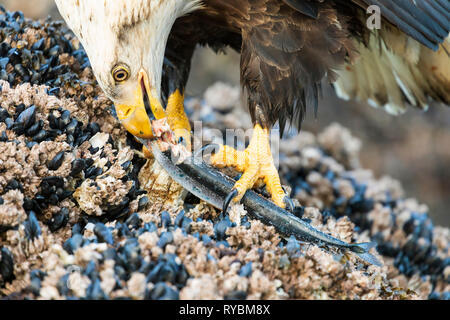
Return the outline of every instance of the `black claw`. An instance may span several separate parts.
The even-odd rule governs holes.
[[[295,208],[294,202],[293,201],[290,197],[286,196],[285,196],[283,200],[283,201],[286,205],[286,210],[291,211],[289,212],[294,212]]]
[[[187,142],[185,138],[181,136],[180,138],[179,136],[178,143],[179,144],[180,144],[184,146],[185,147],[187,147]]]
[[[201,158],[205,151],[209,151],[210,154],[213,155],[216,153],[216,149],[217,150],[221,147],[217,144],[213,143],[209,144],[207,144],[203,146],[199,149],[195,151],[194,156],[196,158],[200,156]]]
[[[224,215],[226,213],[231,202],[238,194],[238,190],[236,189],[232,189],[232,190],[226,197],[223,204],[223,211]]]

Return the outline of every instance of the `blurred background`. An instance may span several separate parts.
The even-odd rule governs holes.
[[[363,103],[347,102],[338,99],[331,88],[325,88],[324,97],[320,105],[317,120],[310,111],[304,124],[304,130],[316,133],[321,131],[332,122],[337,122],[350,129],[352,133],[362,141],[361,162],[362,166],[373,170],[376,177],[387,175],[399,180],[402,184],[408,197],[413,197],[429,206],[431,216],[436,224],[450,227],[450,216],[448,208],[450,207],[450,108],[439,105],[432,106],[429,111],[425,112],[411,108],[405,115],[394,117],[381,110],[377,110]],[[193,62],[187,93],[191,96],[201,96],[207,87],[219,80],[235,86],[239,86],[239,54],[230,51],[225,54],[215,55],[209,49],[197,49]],[[51,15],[53,19],[61,19],[55,6],[53,0],[0,0],[0,5],[11,11],[22,10],[27,18],[40,19]]]

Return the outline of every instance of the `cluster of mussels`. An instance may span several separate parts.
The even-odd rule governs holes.
[[[85,125],[76,118],[71,116],[71,112],[59,106],[45,115],[34,105],[27,106],[22,103],[17,105],[9,105],[10,109],[14,109],[15,113],[11,114],[5,109],[0,106],[0,122],[5,124],[0,141],[6,143],[12,141],[17,144],[24,143],[28,149],[32,150],[42,142],[58,140],[59,144],[65,141],[70,149],[77,149],[100,132],[100,126],[95,122],[90,122]],[[93,179],[111,168],[112,164],[109,160],[101,167],[96,166],[94,159],[88,156],[98,154],[100,147],[90,147],[83,153],[82,158],[73,159],[68,177],[58,176],[49,176],[43,177],[39,186],[40,191],[31,198],[24,197],[24,210],[33,211],[40,214],[50,205],[56,205],[73,194],[65,187],[65,178],[76,180],[72,189],[77,189],[83,180],[76,178]],[[107,215],[113,218],[120,214],[127,214],[124,210],[128,203],[145,191],[139,189],[139,182],[137,178],[137,173],[145,161],[136,156],[121,165],[124,170],[130,173],[123,178],[124,181],[131,180],[133,184],[124,203],[117,207],[111,207]],[[46,166],[50,172],[56,172],[64,162],[65,156],[69,151],[60,151],[52,158],[47,161]],[[24,192],[23,186],[15,179],[11,179],[4,188],[3,192],[16,189]],[[115,144],[109,134],[107,142],[111,147]],[[103,151],[99,155],[101,159],[107,156]],[[116,149],[113,156],[117,156]],[[7,136],[14,137],[11,139]]]
[[[118,222],[113,226],[108,226],[100,222],[94,222],[81,221],[72,226],[72,236],[64,242],[63,247],[67,254],[73,259],[76,252],[84,252],[94,259],[86,262],[84,268],[78,264],[65,264],[65,274],[59,277],[56,287],[60,296],[68,298],[107,299],[114,290],[119,292],[125,288],[127,283],[129,297],[136,297],[148,299],[179,299],[179,288],[184,287],[189,276],[179,258],[174,254],[162,254],[156,259],[152,261],[143,258],[138,240],[141,235],[148,232],[157,232],[158,226],[153,223],[144,223],[135,212],[122,222]],[[30,275],[31,285],[26,289],[38,296],[43,296],[47,298],[55,298],[52,292],[53,287],[46,287],[45,279],[47,275],[45,271],[39,270],[33,270]],[[173,225],[168,212],[162,212],[159,227],[163,226],[170,230],[162,233],[156,245],[163,248],[171,242],[171,231],[175,228],[180,228],[179,223],[184,220],[182,213],[175,221]],[[89,285],[83,288],[83,278],[77,284],[73,278],[77,276],[89,278]],[[96,251],[96,255],[90,256],[90,251]],[[188,225],[184,222],[183,231]],[[49,295],[45,296],[47,291]]]
[[[330,217],[338,218],[348,216],[355,225],[355,231],[360,232],[368,231],[372,240],[377,242],[377,251],[385,257],[393,258],[393,264],[398,272],[408,277],[419,275],[424,279],[430,281],[435,289],[438,282],[446,284],[450,281],[448,270],[450,266],[449,244],[440,245],[432,222],[427,213],[427,208],[403,197],[392,180],[388,180],[384,186],[378,190],[374,190],[374,180],[358,179],[358,174],[347,168],[330,164],[330,157],[339,158],[338,153],[328,149],[325,143],[314,148],[292,151],[290,157],[307,157],[307,165],[294,164],[288,159],[284,159],[287,166],[282,165],[283,177],[288,185],[292,187],[292,194],[302,203],[316,204],[320,209],[322,223],[326,223]],[[439,292],[433,291],[428,297],[435,299],[450,299],[450,291]],[[328,135],[335,135],[335,128],[331,127],[328,132],[323,133],[318,142]],[[296,213],[301,219],[304,211],[300,209]]]
[[[109,102],[101,95],[90,70],[87,57],[73,36],[59,23],[29,21],[20,13],[10,13],[0,8],[0,66],[1,70],[0,111],[0,294],[9,298],[84,299],[129,298],[135,299],[220,298],[234,299],[293,298],[407,298],[411,295],[393,287],[385,272],[372,267],[350,267],[318,249],[301,244],[293,238],[284,241],[273,229],[247,217],[242,209],[234,208],[224,215],[190,195],[179,205],[153,204],[151,195],[141,188],[139,174],[147,162],[133,150],[141,147],[118,127]],[[321,209],[315,211],[299,209],[295,213],[305,220],[311,218],[325,231],[349,241],[362,241],[364,230],[378,242],[380,254],[393,258],[392,265],[408,278],[418,274],[434,286],[430,298],[448,298],[448,291],[442,287],[448,267],[448,242],[436,243],[441,238],[420,206],[408,205],[401,196],[387,192],[391,188],[382,186],[383,196],[373,191],[378,182],[373,179],[368,182],[352,174],[352,168],[341,165],[340,157],[348,152],[333,153],[322,143],[315,141],[310,146],[286,142],[294,149],[281,151],[281,174],[301,204]],[[238,110],[204,112],[209,106],[196,107],[188,104],[188,112],[195,120],[207,114],[215,114],[214,126],[227,128],[240,115],[230,115]]]
[[[377,249],[382,255],[395,258],[395,265],[401,273],[411,277],[414,273],[419,273],[423,275],[431,275],[433,280],[440,275],[441,275],[446,266],[449,266],[450,258],[443,259],[436,255],[437,247],[432,244],[433,238],[433,225],[431,220],[426,213],[420,213],[412,212],[410,218],[404,223],[402,229],[409,240],[402,246],[396,246],[390,242],[385,240],[383,235],[380,231],[371,236],[377,243]],[[350,177],[347,179],[351,184],[355,191],[354,195],[348,199],[340,194],[339,188],[334,185],[334,192],[337,199],[331,205],[321,212],[323,218],[323,222],[326,223],[328,218],[332,216],[336,218],[347,216],[356,224],[358,231],[370,230],[373,223],[373,218],[368,214],[374,209],[376,201],[370,198],[366,198],[365,193],[368,185],[361,183]],[[314,187],[305,182],[305,178],[310,173],[306,170],[301,170],[298,172],[289,172],[285,177],[289,184],[294,187],[296,192],[300,190],[304,190],[309,193],[313,192]],[[390,215],[391,219],[390,223],[394,226],[398,225],[396,214],[394,212],[398,202],[404,199],[393,199],[387,190],[386,196],[388,200],[378,202],[385,208],[392,211]],[[331,171],[327,171],[324,176],[333,184],[335,179],[335,175]],[[311,170],[320,173],[320,163],[318,167]],[[301,210],[298,209],[299,217],[301,217]],[[420,238],[423,242],[418,244]]]
[[[81,47],[75,48],[72,41],[73,37],[67,38],[69,34],[60,22],[47,21],[43,23],[26,20],[22,12],[8,12],[0,5],[0,79],[7,81],[12,85],[24,82],[35,84],[44,84],[50,87],[50,93],[57,93],[60,87],[67,83],[75,84],[80,81],[77,72],[89,66],[89,61]],[[76,58],[76,64],[61,63],[60,58],[64,60],[67,56],[61,54],[68,54]]]

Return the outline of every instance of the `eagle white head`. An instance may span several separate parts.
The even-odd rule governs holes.
[[[127,130],[134,135],[143,138],[152,137],[151,128],[148,116],[153,116],[159,119],[165,116],[161,103],[161,77],[166,45],[172,26],[177,18],[199,8],[200,0],[55,0],[59,10],[68,25],[79,39],[89,57],[92,68],[99,84],[106,94],[115,104],[118,117]],[[152,115],[147,114],[151,111]]]

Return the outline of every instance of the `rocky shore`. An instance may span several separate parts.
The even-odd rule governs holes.
[[[450,274],[449,229],[433,225],[426,206],[405,195],[400,183],[388,177],[377,178],[359,164],[360,141],[346,129],[335,123],[317,136],[304,131],[299,135],[288,135],[280,144],[279,164],[283,182],[302,206],[295,211],[297,215],[319,229],[348,242],[376,241],[383,267],[367,266],[353,256],[335,256],[309,244],[282,238],[274,229],[247,217],[243,206],[235,206],[226,215],[190,195],[169,203],[153,192],[161,175],[152,175],[153,163],[143,157],[140,145],[119,126],[112,105],[97,86],[86,55],[74,36],[59,23],[26,20],[21,13],[0,11],[0,178],[0,297],[4,299],[306,299],[450,299]],[[224,84],[215,84],[202,97],[186,100],[187,113],[192,121],[202,121],[204,138],[209,138],[214,130],[250,128],[250,119],[239,104],[239,91]],[[159,194],[169,194],[178,188],[175,184]]]

